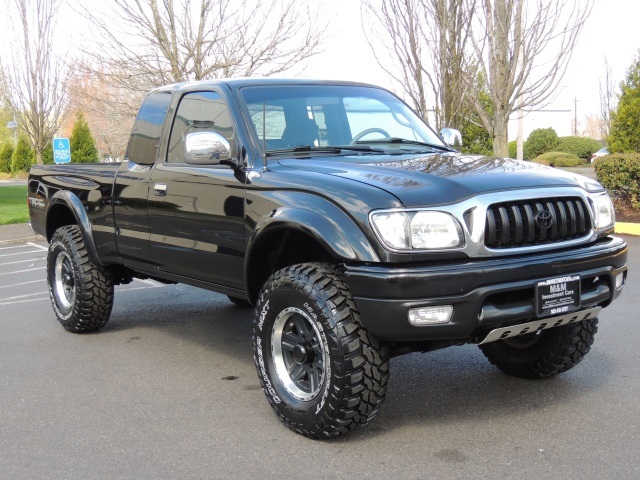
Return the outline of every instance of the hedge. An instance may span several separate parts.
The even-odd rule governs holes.
[[[589,138],[573,136],[568,136],[566,137],[560,137],[558,145],[554,150],[560,152],[570,153],[578,157],[585,159],[590,159],[591,155],[602,148],[602,145],[596,140]]]
[[[640,153],[634,153],[620,154],[614,153],[597,159],[594,163],[596,176],[597,180],[611,193],[614,198],[624,201],[628,201],[631,206],[635,209],[640,209]]]
[[[555,151],[550,152],[538,156],[532,160],[532,162],[545,165],[559,167],[572,167],[582,165],[586,163],[584,160],[575,155],[568,153]]]

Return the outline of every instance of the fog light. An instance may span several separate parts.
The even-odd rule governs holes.
[[[615,275],[615,286],[616,290],[618,290],[622,288],[625,282],[625,277],[624,272]]]
[[[410,309],[408,315],[410,324],[414,326],[420,326],[434,324],[446,323],[450,321],[453,313],[453,306],[449,305],[444,305],[440,306],[423,307]]]

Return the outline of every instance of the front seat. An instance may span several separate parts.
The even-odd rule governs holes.
[[[304,118],[297,122],[287,126],[284,131],[282,137],[282,141],[290,148],[301,146],[318,146],[316,142],[319,140],[319,128],[315,121],[309,118]]]

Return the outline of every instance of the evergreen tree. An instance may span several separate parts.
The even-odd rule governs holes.
[[[12,157],[11,170],[14,175],[20,172],[27,172],[36,160],[34,151],[25,135],[21,135],[13,152]]]
[[[640,52],[633,63],[627,71],[626,79],[621,84],[621,93],[617,109],[611,116],[611,130],[608,139],[609,147],[612,152],[640,152]]]
[[[87,123],[82,112],[78,112],[75,121],[73,129],[70,138],[71,160],[72,163],[93,163],[98,162],[99,158],[98,153],[93,136]]]
[[[50,140],[43,151],[42,156],[43,164],[54,164],[53,153],[53,145],[52,140]]]
[[[14,149],[12,141],[8,141],[3,143],[0,149],[0,173],[11,173],[12,156]]]

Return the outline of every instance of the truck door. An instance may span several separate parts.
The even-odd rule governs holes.
[[[120,167],[116,176],[113,194],[113,203],[116,232],[116,239],[118,251],[123,258],[126,265],[146,269],[151,261],[149,221],[147,211],[147,205],[152,166],[156,161],[162,131],[171,98],[170,92],[151,92],[143,101],[134,124],[124,161]]]
[[[243,289],[245,244],[244,213],[245,184],[243,178],[238,178],[231,167],[223,165],[190,165],[185,162],[185,138],[188,133],[214,131],[224,136],[234,148],[236,143],[233,123],[224,100],[220,94],[212,91],[188,92],[179,101],[171,127],[166,156],[163,161],[158,161],[153,169],[149,195],[149,217],[151,233],[151,249],[153,260],[163,271],[201,281]]]

